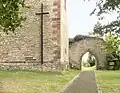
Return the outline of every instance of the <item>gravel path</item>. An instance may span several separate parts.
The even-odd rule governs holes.
[[[63,91],[59,93],[98,93],[96,82],[95,73],[94,71],[84,71],[82,72],[69,84],[66,88],[62,90]]]

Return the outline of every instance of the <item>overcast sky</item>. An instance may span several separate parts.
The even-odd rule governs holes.
[[[86,0],[86,2],[83,1],[85,0],[67,0],[67,13],[68,27],[69,37],[73,37],[78,34],[88,35],[88,32],[92,31],[93,27],[95,24],[96,22],[97,24],[97,17],[95,15],[91,16],[89,15],[95,7],[96,6],[95,1],[97,0],[92,0],[89,2]],[[107,23],[109,19],[110,20],[114,20],[115,18],[116,17],[112,17],[112,18],[108,16],[107,16],[106,20],[103,21],[103,23]]]

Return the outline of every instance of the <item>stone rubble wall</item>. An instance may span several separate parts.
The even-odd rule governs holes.
[[[46,68],[52,67],[52,64],[58,68],[55,64],[57,64],[60,68],[61,66],[61,52],[63,49],[64,48],[60,48],[66,43],[62,44],[61,43],[61,20],[61,4],[60,0],[24,0],[26,1],[26,5],[30,7],[30,8],[24,9],[20,11],[23,11],[23,15],[27,18],[25,22],[22,23],[22,27],[21,28],[17,28],[16,33],[16,35],[12,33],[9,33],[9,35],[7,35],[1,31],[0,34],[1,35],[0,40],[0,68],[7,66],[7,68],[12,67],[28,68],[32,68],[33,65],[31,64],[37,64],[35,63],[38,62],[38,66],[35,66],[35,68],[40,68],[46,64],[48,64],[48,66]],[[44,5],[44,12],[49,12],[49,14],[48,15],[44,15],[44,56],[44,65],[41,66],[40,63],[41,59],[40,54],[41,54],[41,50],[40,45],[41,47],[40,34],[41,36],[40,22],[41,20],[39,15],[36,15],[36,13],[40,12],[41,4],[42,2]],[[27,62],[24,64],[20,62]],[[67,31],[67,29],[65,28],[66,30],[63,31]],[[26,65],[26,63],[27,63],[29,65]],[[68,46],[66,45],[65,45],[66,47]],[[68,48],[65,49],[68,50]],[[31,63],[28,62],[33,62]],[[64,39],[66,39],[65,37]],[[67,64],[66,62],[65,64]],[[67,59],[67,56],[66,57]]]
[[[36,62],[32,63],[21,62],[19,63],[0,63],[0,70],[33,70],[46,71],[61,71],[62,70],[60,66],[60,64],[56,63],[44,63],[42,66],[41,63],[34,63]]]
[[[81,61],[83,56],[86,52],[90,52],[93,56],[94,55],[97,61],[96,66],[97,66],[96,68],[100,70],[101,69],[107,69],[107,65],[106,54],[104,50],[104,45],[103,47],[104,42],[103,40],[98,38],[93,37],[89,37],[76,41],[74,41],[74,42],[70,44],[70,49],[69,53],[70,59],[69,57],[71,66],[73,66],[73,68],[81,69]]]

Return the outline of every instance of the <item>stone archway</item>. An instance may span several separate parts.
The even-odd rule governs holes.
[[[104,48],[103,44],[105,43],[103,39],[100,38],[87,36],[77,35],[74,39],[70,39],[69,42],[69,56],[70,66],[77,69],[81,69],[81,60],[83,55],[87,52],[88,52],[92,53],[95,57],[97,61],[96,68],[98,70],[103,69],[107,69],[107,66],[106,53],[105,53],[103,48]]]
[[[84,56],[88,53],[90,53],[90,55],[92,55],[94,57],[95,61],[93,66],[95,66],[95,70],[97,68],[98,58],[97,59],[96,55],[94,55],[88,48],[88,51],[87,51],[80,56],[80,61],[79,59],[80,65],[79,69],[80,67],[81,71],[83,66],[84,69],[86,66],[82,64],[86,63],[87,60],[88,58],[88,56]],[[91,68],[90,64],[88,61],[87,63],[89,63],[89,65]],[[85,58],[86,58],[86,59],[85,60]]]

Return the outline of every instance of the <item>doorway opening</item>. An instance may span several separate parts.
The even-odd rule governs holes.
[[[96,70],[97,60],[95,56],[91,53],[90,52],[86,52],[82,57],[81,64],[81,70]]]

